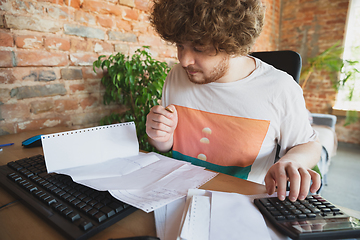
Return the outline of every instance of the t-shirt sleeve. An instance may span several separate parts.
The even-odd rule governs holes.
[[[311,141],[315,141],[317,137],[317,133],[312,127],[309,120],[304,98],[303,93],[300,87],[297,85],[285,90],[281,98],[281,102],[284,112],[280,127],[280,135],[278,141],[281,148],[279,155],[281,158],[288,150],[297,145],[306,143]]]

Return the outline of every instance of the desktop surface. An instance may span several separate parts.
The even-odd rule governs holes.
[[[24,205],[8,192],[4,188],[0,187],[0,224],[0,239],[67,239],[45,221]],[[89,239],[104,239],[119,238],[139,236],[156,236],[155,223],[153,213],[145,213],[139,209],[130,215],[92,237]],[[55,133],[73,130],[65,127],[56,127],[39,130],[24,132],[10,135],[0,136],[0,144],[15,143],[11,146],[3,147],[3,151],[0,152],[0,165],[4,165],[9,162],[18,160],[22,158],[34,156],[39,154],[43,154],[42,147],[28,148],[23,148],[21,145],[22,141],[36,135]],[[265,186],[223,174],[220,174],[212,180],[202,186],[201,188],[216,191],[234,192],[249,195],[265,193]],[[7,204],[9,204],[5,207],[1,207]]]

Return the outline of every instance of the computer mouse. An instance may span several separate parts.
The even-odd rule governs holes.
[[[38,147],[42,146],[41,137],[43,135],[38,135],[31,137],[27,139],[22,142],[22,146],[26,148]]]

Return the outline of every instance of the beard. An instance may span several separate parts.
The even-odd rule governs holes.
[[[204,76],[203,74],[203,78],[197,79],[197,77],[190,74],[188,73],[191,72],[197,72],[201,74],[204,72],[199,69],[194,68],[191,66],[184,68],[188,76],[190,81],[196,84],[205,84],[217,81],[218,80],[224,76],[227,72],[229,68],[229,57],[224,57],[210,72],[209,76]]]

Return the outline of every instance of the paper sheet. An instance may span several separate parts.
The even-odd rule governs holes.
[[[190,165],[185,162],[175,162],[167,160],[160,159],[154,155],[150,154],[145,154],[153,158],[157,159],[157,161],[151,164],[144,167],[139,167],[139,169],[128,174],[108,177],[98,178],[79,179],[75,177],[73,179],[78,182],[87,186],[101,191],[110,190],[126,190],[143,189],[152,185],[168,175],[169,174],[185,165]],[[120,166],[116,168],[122,168]],[[106,175],[106,171],[104,174]]]
[[[53,134],[43,135],[41,139],[48,172],[55,172],[61,169],[65,169],[99,163],[109,160],[119,158],[123,158],[138,155],[139,151],[139,147],[136,134],[135,124],[132,122],[84,129]]]
[[[263,216],[248,197],[244,195],[234,193],[212,192],[211,226],[210,235],[210,240],[218,240],[239,239],[240,236],[243,239],[259,239],[263,240],[267,239],[271,239],[265,222]]]
[[[206,215],[206,210],[202,209],[198,209],[199,213],[203,216],[202,222],[210,222],[210,231],[207,240],[220,239],[287,239],[282,235],[272,229],[267,227],[266,223],[260,212],[253,203],[253,199],[261,195],[248,196],[234,193],[229,193],[203,190],[199,189],[189,189],[185,204],[171,203],[158,210],[155,211],[155,219],[158,236],[163,240],[172,240],[176,239],[181,240],[201,239],[203,238],[206,227],[202,226],[203,230],[197,232],[201,227],[197,226],[193,232],[191,228],[191,219],[194,215],[192,211],[192,205],[195,198],[199,203],[199,199],[206,201],[203,197],[211,198],[210,215]],[[175,232],[178,231],[177,238],[164,236],[164,232]],[[173,211],[173,215],[165,210],[170,206],[173,208],[179,208],[178,211]],[[173,222],[180,222],[179,226],[170,225],[166,224],[171,218]],[[204,207],[206,205],[203,201],[200,206]],[[202,236],[192,234],[198,234],[202,232]],[[181,209],[183,214],[178,213]],[[162,220],[156,219],[161,216]]]
[[[146,212],[150,212],[184,196],[187,194],[188,189],[197,188],[216,176],[216,173],[210,172],[198,167],[190,165],[184,165],[164,178],[154,183],[150,186],[141,190],[111,190],[109,191],[113,196]]]
[[[116,124],[79,130],[47,135],[42,136],[42,141],[47,171],[66,174],[72,177],[74,181],[95,189],[102,191],[108,190],[113,196],[122,201],[148,212],[152,211],[186,195],[188,188],[198,188],[218,174],[210,172],[184,161],[175,160],[156,153],[140,153],[136,134],[135,123]]]

